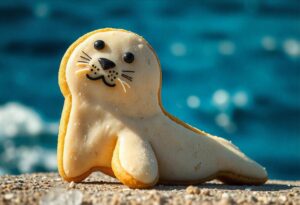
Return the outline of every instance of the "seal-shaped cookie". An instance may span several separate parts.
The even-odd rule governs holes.
[[[162,106],[161,99],[161,69],[159,61],[154,51],[146,40],[134,33],[119,29],[106,28],[91,32],[81,37],[69,47],[62,60],[59,72],[59,84],[65,100],[60,124],[58,146],[58,167],[60,175],[66,180],[78,182],[84,179],[92,172],[97,170],[117,178],[126,185],[133,188],[146,188],[151,187],[158,183],[185,184],[194,184],[213,179],[217,179],[230,184],[263,184],[267,179],[267,174],[264,168],[244,155],[239,149],[224,139],[210,135],[179,120],[167,113]]]

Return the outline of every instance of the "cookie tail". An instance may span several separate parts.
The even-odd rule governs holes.
[[[252,160],[242,153],[237,147],[233,145],[229,142],[221,138],[216,139],[223,144],[221,145],[227,147],[224,149],[219,157],[220,170],[217,178],[221,181],[228,184],[242,184],[257,185],[265,183],[268,179],[267,173],[265,169],[260,165],[256,162]],[[226,141],[226,143],[223,142]]]

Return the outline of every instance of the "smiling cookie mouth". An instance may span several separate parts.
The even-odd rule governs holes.
[[[103,79],[101,80],[105,83],[104,84],[110,87],[114,87],[116,84],[109,84],[105,79],[104,75],[103,75],[96,77],[92,77],[87,74],[86,73],[86,77],[90,80],[96,80]]]

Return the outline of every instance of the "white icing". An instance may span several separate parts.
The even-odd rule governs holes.
[[[120,144],[119,157],[122,167],[130,174],[140,181],[146,183],[152,183],[159,174],[161,180],[198,180],[212,175],[219,171],[231,171],[238,174],[261,179],[266,178],[266,172],[261,166],[248,158],[226,140],[211,136],[197,133],[180,125],[169,118],[163,113],[159,104],[158,94],[160,87],[160,65],[153,51],[142,38],[132,33],[121,31],[97,32],[89,37],[76,47],[69,59],[66,70],[66,78],[72,97],[72,107],[64,145],[63,164],[66,174],[71,177],[78,176],[93,167],[100,166],[111,167],[112,154],[117,138]],[[119,73],[118,77],[115,81],[115,87],[108,87],[101,79],[94,81],[87,79],[85,75],[87,71],[77,71],[83,68],[77,63],[84,50],[92,59],[89,64],[95,64],[99,67],[98,58],[106,58],[117,64],[113,69]],[[134,62],[129,64],[123,61],[124,52],[132,52],[134,56]],[[99,51],[94,49],[93,44],[96,40],[104,40],[106,48]],[[122,70],[135,71],[126,73],[132,77],[132,82],[121,76]],[[98,72],[107,75],[107,71],[102,70]]]

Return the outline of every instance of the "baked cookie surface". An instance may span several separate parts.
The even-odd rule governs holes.
[[[163,109],[160,98],[161,84],[161,70],[159,61],[153,49],[141,36],[125,30],[108,28],[94,31],[83,36],[73,43],[66,52],[61,63],[59,73],[59,82],[60,88],[65,98],[65,102],[60,124],[58,146],[58,166],[60,175],[66,180],[79,182],[84,179],[92,172],[98,170],[117,178],[126,185],[133,188],[146,188],[154,186],[156,183],[191,184],[199,183],[216,178],[226,183],[241,184],[263,184],[267,179],[267,174],[264,168],[246,156],[236,147],[226,140],[218,137],[212,136],[180,121],[169,114]]]

